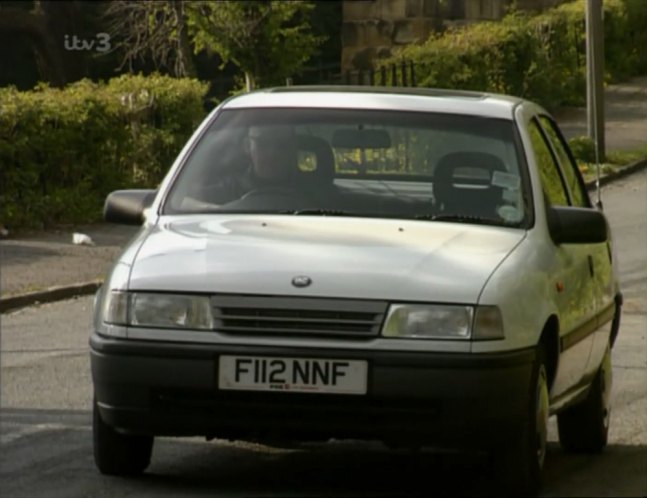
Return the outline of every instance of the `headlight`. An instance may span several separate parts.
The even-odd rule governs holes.
[[[139,293],[111,292],[104,305],[104,322],[113,324],[146,327],[196,329],[213,329],[213,320],[211,310],[211,302],[209,296],[202,296],[156,293]]]
[[[495,306],[480,306],[476,307],[456,305],[414,305],[400,304],[391,306],[381,334],[386,337],[393,337],[427,339],[440,339],[477,340],[500,339],[504,338],[502,318],[499,308]]]
[[[382,332],[382,336],[391,337],[435,339],[469,339],[470,335],[473,315],[473,307],[469,306],[439,305],[392,305],[389,310],[388,316]]]

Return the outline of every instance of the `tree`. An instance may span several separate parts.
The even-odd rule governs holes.
[[[110,2],[105,12],[105,16],[110,22],[109,30],[112,38],[117,40],[114,44],[114,50],[120,50],[124,54],[120,69],[127,67],[131,73],[137,61],[151,60],[156,69],[165,68],[174,76],[179,77],[189,76],[195,77],[196,73],[186,26],[186,11],[190,4],[181,0],[143,1],[117,0]]]
[[[32,61],[20,61],[24,65],[34,63],[37,70],[37,77],[56,86],[62,86],[78,77],[85,64],[86,54],[66,53],[64,45],[64,34],[73,32],[73,26],[81,17],[82,5],[72,1],[55,2],[44,0],[36,0],[29,2],[3,2],[0,6],[0,39],[3,43],[2,56],[9,58],[10,54],[5,51],[17,50],[24,55],[31,53]],[[22,79],[18,73],[23,69],[8,65],[3,72],[12,72],[15,77],[8,80]],[[7,74],[0,80],[4,82]]]
[[[21,89],[29,89],[39,82],[46,82],[53,86],[60,87],[85,77],[96,79],[107,78],[114,74],[114,68],[118,63],[113,55],[105,56],[105,50],[110,44],[105,26],[102,22],[101,13],[105,7],[105,2],[85,2],[78,0],[59,1],[51,0],[34,0],[30,1],[0,1],[0,86],[15,85]]]
[[[259,84],[268,85],[284,83],[285,79],[299,72],[325,37],[312,35],[307,16],[314,7],[313,2],[299,1],[201,1],[191,3],[187,13],[187,22],[196,52],[202,50],[217,54],[222,60],[223,65],[230,61],[244,73],[247,90],[251,90]]]

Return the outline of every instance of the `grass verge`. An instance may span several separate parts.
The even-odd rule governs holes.
[[[600,164],[600,170],[601,176],[604,176],[615,173],[643,159],[647,159],[647,145],[635,149],[627,150],[611,150],[607,152],[605,161]],[[576,154],[578,166],[583,175],[585,181],[590,181],[595,179],[596,175],[596,165],[594,161],[578,158]]]

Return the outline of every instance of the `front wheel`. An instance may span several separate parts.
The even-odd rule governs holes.
[[[93,403],[93,439],[95,464],[101,473],[107,475],[128,476],[139,475],[148,467],[151,458],[153,442],[153,436],[147,436],[124,434],[118,432],[102,420],[96,400]]]
[[[610,395],[612,380],[611,355],[610,348],[608,345],[601,365],[593,381],[588,395],[582,402],[562,412],[557,415],[558,431],[561,446],[567,451],[571,452],[594,453],[600,452],[607,446],[610,417]]]
[[[537,353],[531,381],[528,411],[526,420],[518,434],[509,444],[495,452],[495,464],[498,481],[498,489],[504,496],[536,496],[541,484],[541,479],[546,455],[549,409],[549,393],[544,348],[539,346]]]

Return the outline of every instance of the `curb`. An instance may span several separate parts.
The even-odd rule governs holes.
[[[600,186],[603,186],[609,183],[618,179],[623,178],[637,172],[647,168],[647,157],[639,160],[634,163],[615,172],[601,177],[600,180]],[[596,183],[595,179],[585,183],[587,190],[594,190],[596,187]]]
[[[79,296],[87,295],[96,292],[101,285],[103,281],[94,281],[90,282],[80,283],[64,286],[51,287],[45,290],[26,293],[0,299],[0,313],[4,313],[28,306],[40,303],[44,303],[68,299]]]
[[[103,281],[93,281],[91,282],[80,283],[64,286],[52,287],[42,291],[37,291],[0,299],[0,313],[4,313],[28,306],[36,304],[68,299],[79,296],[91,294],[97,291]],[[620,179],[647,168],[647,157],[646,157],[618,171],[604,176],[600,178],[600,185],[603,186],[615,180]],[[585,183],[587,190],[594,190],[596,187],[595,179]]]

